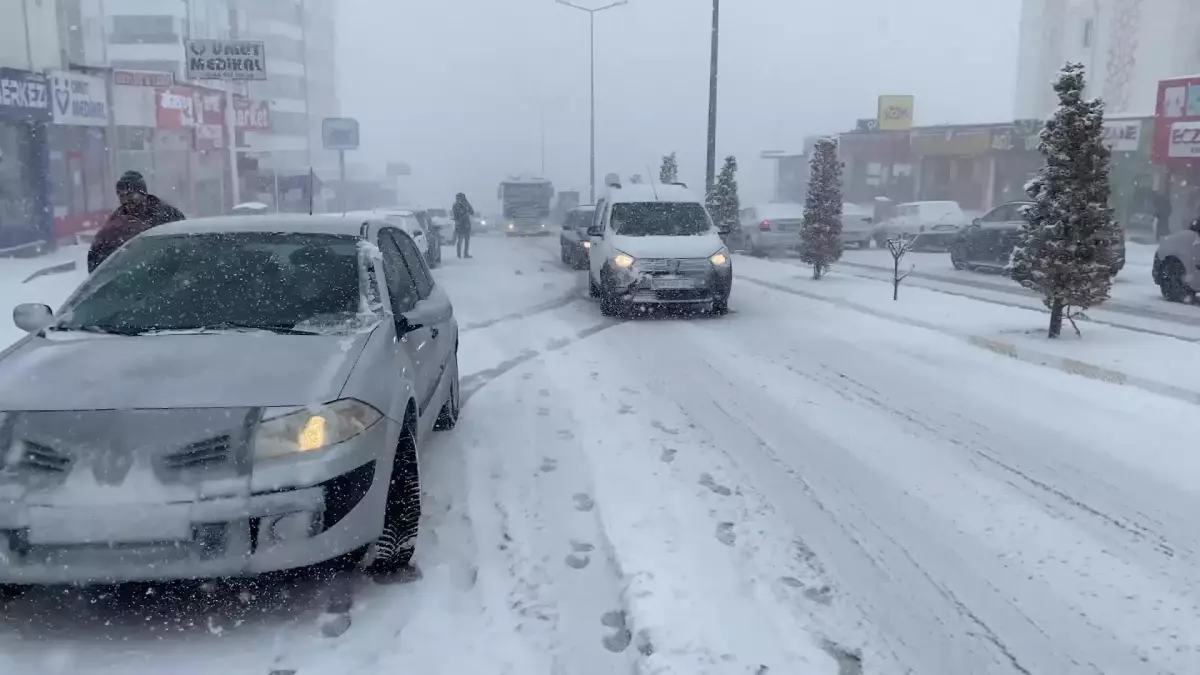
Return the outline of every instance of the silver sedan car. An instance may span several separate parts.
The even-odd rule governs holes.
[[[274,215],[185,221],[160,226],[133,239],[95,270],[57,313],[44,305],[18,305],[13,318],[29,335],[0,354],[0,582],[8,594],[26,584],[115,582],[248,576],[330,562],[389,572],[409,563],[421,515],[418,454],[432,429],[454,427],[459,413],[458,328],[449,298],[433,279],[410,236],[380,220]]]

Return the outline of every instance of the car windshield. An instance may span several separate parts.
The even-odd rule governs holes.
[[[230,328],[307,332],[334,332],[360,327],[359,303],[360,295],[358,239],[352,236],[270,233],[215,233],[209,234],[144,237],[132,242],[86,282],[65,309],[56,330],[91,330],[99,332],[129,333]]]
[[[642,202],[640,203],[617,203],[612,208],[611,223],[615,232],[623,236],[677,236],[698,235],[708,233],[712,226],[705,210],[700,204],[685,202]]]

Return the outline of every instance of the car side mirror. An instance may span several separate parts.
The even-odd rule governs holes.
[[[717,228],[719,235],[723,236],[727,235],[731,233],[733,228],[728,225],[719,225]]]
[[[589,226],[587,230],[587,235],[594,238],[603,239],[604,236],[602,227],[596,226]]]
[[[16,306],[13,310],[13,320],[16,326],[29,333],[37,333],[51,326],[54,322],[52,309],[47,305],[34,303],[24,303]]]
[[[982,223],[981,219],[977,218],[976,218],[971,221],[971,225],[975,227],[981,227]]]
[[[399,315],[396,320],[398,334],[404,335],[426,327],[435,327],[440,324],[447,322],[452,318],[453,310],[449,302],[439,302],[432,299],[426,299],[420,301],[410,310]]]
[[[874,218],[872,217],[863,217],[863,222],[867,224],[873,224],[874,222]]]

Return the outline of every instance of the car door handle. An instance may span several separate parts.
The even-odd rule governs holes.
[[[436,327],[431,327],[431,336],[434,340],[438,337],[440,330]]]

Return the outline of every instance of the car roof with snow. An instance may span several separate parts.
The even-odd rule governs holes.
[[[246,216],[223,216],[185,220],[164,224],[145,231],[141,236],[193,235],[216,233],[267,232],[345,235],[358,237],[361,232],[363,223],[368,220],[378,220],[379,216],[370,211],[363,214],[350,213],[343,215],[278,214]]]
[[[677,184],[630,184],[617,187],[612,185],[608,191],[608,202],[613,203],[673,202],[680,203],[701,203],[699,197],[685,186]]]

